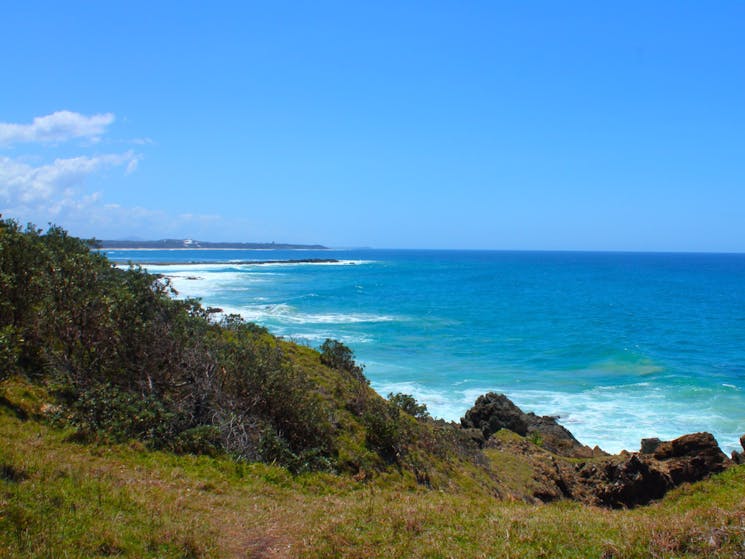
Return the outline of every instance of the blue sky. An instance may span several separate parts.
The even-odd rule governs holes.
[[[0,89],[0,213],[24,221],[59,223],[75,234],[103,238],[191,237],[206,240],[301,242],[341,247],[745,251],[745,3],[739,2],[161,2],[24,2],[5,5],[0,21],[3,85]]]

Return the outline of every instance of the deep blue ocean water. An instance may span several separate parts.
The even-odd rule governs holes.
[[[173,263],[168,265],[145,265],[151,271],[169,276],[180,295],[202,297],[203,303],[237,313],[270,329],[273,333],[317,347],[327,337],[340,339],[352,348],[375,388],[384,395],[402,390],[425,402],[434,416],[457,421],[481,393],[502,391],[524,409],[558,417],[583,443],[613,451],[639,449],[639,438],[653,436],[666,439],[701,430],[713,432],[725,450],[739,448],[738,438],[745,432],[745,255],[620,253],[362,250],[334,251],[157,250],[137,251],[105,251],[115,261]],[[335,258],[339,264],[238,264],[234,261]],[[189,261],[206,261],[210,264],[183,264]]]

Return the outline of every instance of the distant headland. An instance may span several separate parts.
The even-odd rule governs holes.
[[[299,244],[277,243],[217,242],[200,241],[191,239],[163,239],[151,241],[113,240],[101,240],[97,242],[99,248],[106,249],[245,249],[264,250],[268,249],[289,250],[325,250],[329,247],[317,244]]]

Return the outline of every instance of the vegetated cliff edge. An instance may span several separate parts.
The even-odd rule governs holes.
[[[615,457],[582,445],[552,418],[525,414],[504,396],[491,394],[480,397],[459,425],[429,418],[425,407],[406,394],[389,395],[386,400],[372,390],[348,347],[328,339],[318,351],[273,337],[263,328],[234,316],[215,317],[196,300],[174,300],[168,280],[137,268],[117,269],[101,254],[90,251],[87,243],[54,226],[45,232],[4,220],[0,225],[0,381],[33,383],[44,395],[33,415],[73,429],[75,441],[101,443],[138,440],[149,447],[182,454],[227,455],[238,461],[280,464],[293,474],[322,471],[350,477],[360,483],[383,476],[418,486],[452,492],[479,490],[486,496],[535,501],[570,499],[614,508],[649,503],[680,483],[696,481],[732,465],[709,434],[695,434],[670,442],[648,443],[644,453],[623,453]],[[26,412],[7,399],[5,403],[21,417]]]

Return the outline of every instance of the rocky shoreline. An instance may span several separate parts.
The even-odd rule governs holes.
[[[478,398],[475,404],[461,420],[461,429],[484,450],[520,456],[532,465],[532,474],[529,494],[506,495],[533,501],[548,502],[565,498],[597,506],[619,508],[645,505],[664,496],[669,490],[686,483],[700,481],[733,465],[745,462],[745,452],[733,452],[732,459],[725,456],[712,434],[706,432],[689,434],[670,441],[655,439],[642,439],[640,450],[635,452],[623,451],[616,455],[609,455],[597,447],[592,449],[582,444],[553,417],[525,413],[503,394],[489,393]],[[506,431],[520,436],[505,436]],[[745,449],[745,436],[740,440]]]

